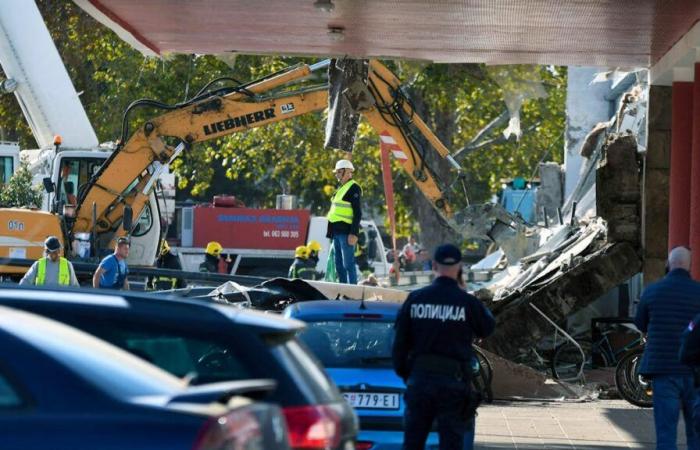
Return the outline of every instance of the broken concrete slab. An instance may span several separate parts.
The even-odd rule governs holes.
[[[495,315],[497,323],[495,334],[483,343],[484,347],[503,357],[516,360],[530,348],[534,348],[542,338],[553,333],[552,325],[541,317],[528,303],[533,303],[556,323],[563,323],[567,316],[581,309],[623,281],[628,279],[641,270],[641,259],[635,247],[627,242],[606,244],[592,253],[582,256],[579,261],[536,285],[525,287],[522,292],[489,305]]]
[[[537,217],[544,219],[543,214],[546,212],[548,223],[556,224],[557,218],[557,209],[563,204],[563,182],[562,169],[559,163],[552,162],[547,162],[539,165],[540,183],[537,192],[537,205],[538,213]]]
[[[515,363],[485,350],[482,350],[489,361],[493,370],[492,389],[494,398],[501,399],[506,399],[516,397],[544,398],[549,399],[560,398],[564,396],[565,392],[560,389],[555,385],[547,384],[547,377],[545,373],[536,370],[524,365]]]

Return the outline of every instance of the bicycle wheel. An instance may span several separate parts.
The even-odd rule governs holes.
[[[478,361],[479,366],[477,372],[473,374],[472,381],[472,387],[481,393],[484,401],[488,403],[493,403],[493,394],[491,385],[493,374],[491,363],[481,350],[474,346],[474,351]]]
[[[483,368],[484,373],[484,377],[487,381],[490,386],[493,378],[493,370],[490,362],[486,356],[480,348],[476,346],[473,346],[473,349],[478,360],[481,368]]]
[[[564,380],[573,380],[578,378],[584,365],[589,362],[590,354],[590,341],[581,341],[579,344],[585,353],[585,359],[582,355],[578,347],[568,340],[567,342],[558,347],[555,352],[551,362],[551,369],[553,378]]]
[[[650,382],[642,377],[639,373],[639,369],[643,352],[643,348],[638,348],[630,351],[617,363],[615,376],[616,386],[621,397],[630,403],[637,406],[644,407],[653,407],[653,396]]]

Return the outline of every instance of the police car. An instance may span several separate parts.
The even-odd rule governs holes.
[[[346,300],[334,301],[322,300],[296,303],[285,309],[284,316],[307,322],[307,328],[300,334],[300,338],[323,364],[349,404],[354,407],[360,421],[360,432],[356,446],[358,450],[400,449],[403,441],[403,424],[405,383],[394,373],[391,356],[391,352],[394,335],[394,323],[401,305],[392,303]],[[438,434],[431,431],[425,448],[438,448]]]

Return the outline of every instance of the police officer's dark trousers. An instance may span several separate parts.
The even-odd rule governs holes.
[[[408,380],[405,398],[406,407],[404,419],[404,443],[403,448],[407,450],[423,450],[433,422],[436,421],[441,450],[462,450],[464,443],[464,436],[468,427],[468,422],[464,419],[462,412],[469,388],[468,380],[459,379],[453,376],[414,370]]]

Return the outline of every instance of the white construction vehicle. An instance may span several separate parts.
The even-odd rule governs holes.
[[[98,145],[98,140],[36,4],[32,1],[0,0],[0,63],[7,78],[0,83],[0,92],[14,93],[40,149],[21,151],[21,158],[26,160],[37,184],[43,183],[46,188],[41,208],[48,213],[59,215],[70,214],[80,191],[110,155],[112,149],[110,145]],[[151,265],[154,261],[161,232],[160,214],[155,196],[151,194],[148,204],[138,219],[139,225],[132,235],[129,265]],[[30,242],[20,242],[6,254],[0,254],[0,258],[10,257],[35,259],[42,255],[44,236],[34,235]],[[3,143],[0,147],[0,182],[17,168],[20,159]],[[100,256],[89,236],[76,236],[76,241],[84,247],[72,249],[74,256]],[[4,273],[23,273],[26,269],[21,267],[3,269]],[[0,232],[0,240],[11,239],[4,232]],[[93,247],[90,252],[85,252],[90,243]],[[11,157],[12,167],[7,168]]]

